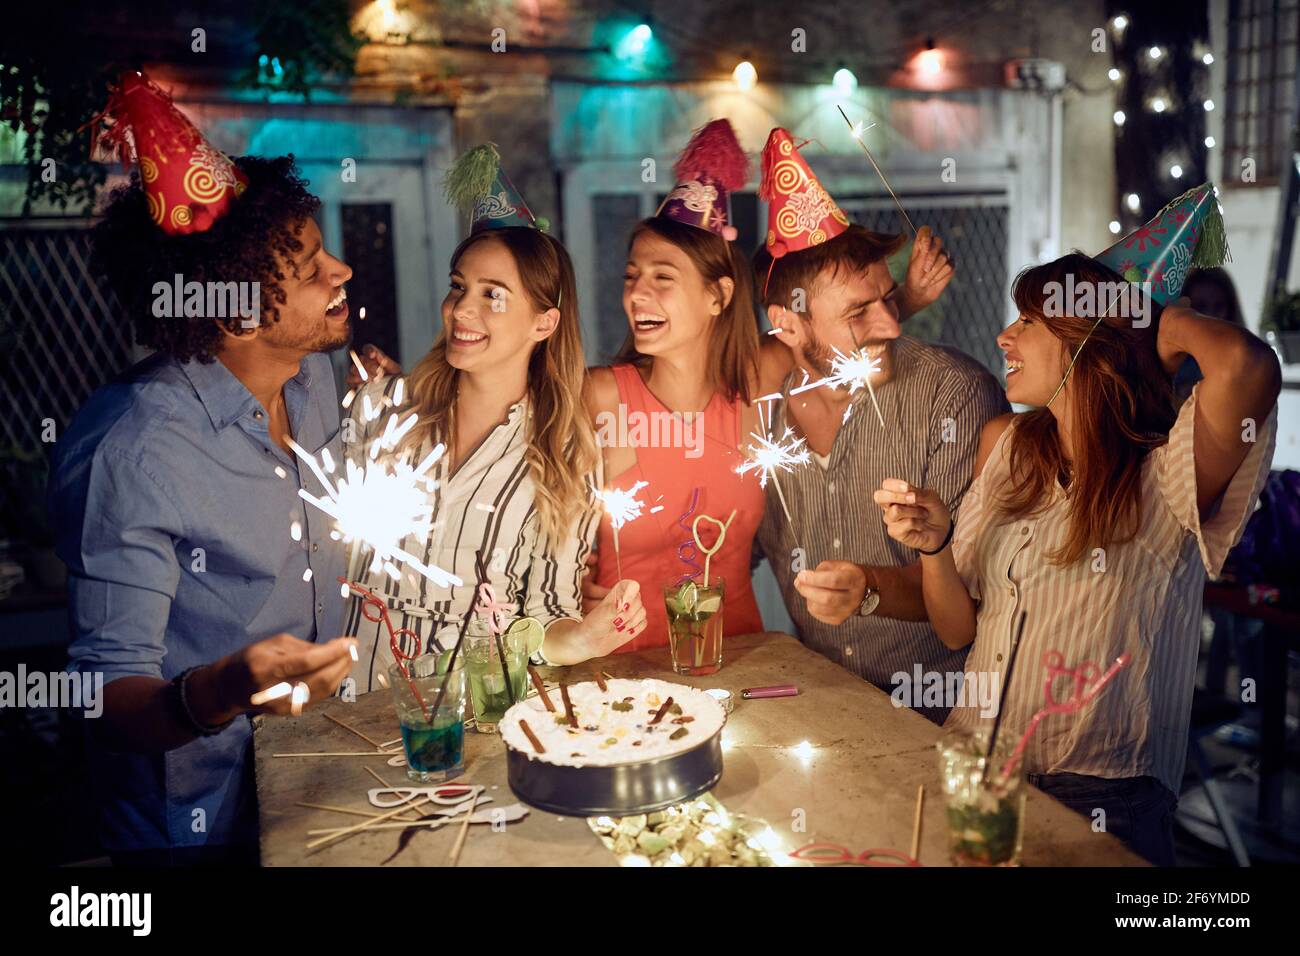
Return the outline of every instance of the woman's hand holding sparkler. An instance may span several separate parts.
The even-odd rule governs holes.
[[[919,489],[900,479],[887,478],[873,496],[875,502],[882,510],[887,531],[891,538],[910,548],[925,552],[937,552],[950,537],[952,518],[946,506],[935,491],[928,489]]]
[[[606,595],[591,608],[580,622],[557,621],[548,630],[542,653],[549,662],[559,665],[570,665],[607,655],[645,631],[647,615],[641,599],[639,583],[632,580],[621,580],[610,589],[602,589]]]
[[[343,636],[322,644],[305,641],[286,634],[279,634],[252,644],[195,673],[190,681],[190,692],[195,712],[205,723],[216,725],[242,713],[298,714],[308,702],[325,700],[332,695],[349,672],[355,659],[355,639]]]

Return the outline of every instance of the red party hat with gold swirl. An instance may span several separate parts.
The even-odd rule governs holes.
[[[115,88],[103,115],[115,121],[100,139],[101,144],[118,150],[124,162],[136,160],[152,219],[164,232],[174,235],[204,232],[228,211],[232,202],[246,189],[248,179],[225,154],[211,146],[193,124],[173,104],[170,96],[140,71],[126,71]]]
[[[843,233],[849,224],[849,220],[823,187],[799,152],[789,132],[779,127],[772,130],[763,151],[760,195],[769,205],[769,222],[766,241],[768,251],[774,261],[791,252],[797,252],[822,243]]]

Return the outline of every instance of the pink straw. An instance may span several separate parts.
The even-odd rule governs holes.
[[[1001,769],[1001,775],[1004,779],[1010,776],[1038,725],[1048,714],[1077,712],[1090,703],[1116,675],[1118,671],[1130,663],[1133,656],[1127,652],[1120,655],[1105,672],[1097,676],[1098,666],[1089,661],[1072,670],[1064,667],[1063,657],[1058,651],[1049,651],[1044,655],[1043,662],[1048,671],[1044,686],[1047,704],[1033,716],[1026,731],[1014,750]],[[1053,692],[1053,686],[1056,679],[1063,676],[1073,679],[1074,687],[1070,698],[1063,702],[1057,702]]]

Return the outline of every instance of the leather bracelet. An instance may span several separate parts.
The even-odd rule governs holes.
[[[233,723],[236,718],[232,718],[217,726],[210,726],[202,723],[194,715],[189,704],[186,691],[186,682],[189,676],[201,667],[196,666],[186,669],[171,681],[176,705],[175,709],[182,724],[191,732],[197,736],[208,737],[219,735]]]
[[[927,556],[934,556],[940,553],[948,546],[952,539],[955,528],[955,519],[950,519],[950,526],[946,535],[943,541],[938,548],[932,551],[926,551],[922,549],[917,549],[920,554]]]

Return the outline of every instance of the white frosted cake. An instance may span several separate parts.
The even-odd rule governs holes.
[[[577,727],[569,725],[559,689],[548,691],[557,711],[549,712],[539,696],[512,705],[499,724],[499,731],[509,747],[535,760],[558,766],[580,767],[591,766],[607,767],[646,761],[687,751],[712,737],[723,726],[726,716],[722,706],[710,695],[689,686],[653,679],[638,680],[610,679],[604,692],[595,682],[583,682],[567,687]],[[540,754],[519,723],[524,720],[545,751]],[[651,723],[670,696],[673,703],[657,723]]]

